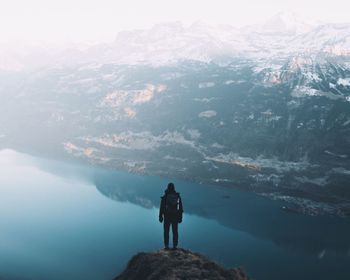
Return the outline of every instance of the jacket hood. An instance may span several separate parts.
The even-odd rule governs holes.
[[[171,190],[165,189],[164,193],[165,195],[171,193],[178,193],[174,190]]]

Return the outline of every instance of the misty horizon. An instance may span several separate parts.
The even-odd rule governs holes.
[[[3,43],[0,47],[0,69],[4,71],[19,71],[36,67],[59,67],[60,65],[86,63],[107,63],[105,62],[122,64],[129,63],[150,63],[155,65],[172,62],[183,59],[203,61],[216,61],[216,57],[223,56],[232,57],[243,56],[264,51],[266,43],[271,45],[271,51],[268,57],[276,56],[280,51],[288,55],[319,51],[342,53],[350,52],[347,40],[350,31],[350,24],[344,23],[330,23],[309,21],[292,12],[280,12],[265,21],[257,24],[237,27],[227,24],[209,24],[203,21],[196,21],[188,24],[178,21],[157,23],[149,28],[120,30],[110,42],[58,42],[52,43],[44,42],[16,41]],[[151,54],[142,54],[150,48],[163,51],[161,62]],[[172,52],[178,48],[193,49],[193,54],[177,54]],[[321,32],[324,38],[319,42],[313,40]],[[306,39],[308,32],[310,39]]]
[[[332,20],[327,19],[319,20],[313,19],[309,17],[302,16],[298,13],[292,10],[281,10],[273,14],[268,15],[266,18],[255,21],[242,24],[235,24],[228,21],[212,22],[208,20],[199,18],[188,21],[178,19],[170,20],[162,20],[148,24],[136,27],[131,26],[122,28],[117,27],[115,31],[110,32],[110,35],[104,39],[83,39],[78,36],[74,38],[66,39],[47,40],[47,37],[37,38],[33,37],[33,39],[29,38],[21,37],[12,38],[0,37],[0,40],[3,46],[9,46],[13,47],[19,43],[24,44],[24,47],[48,47],[69,48],[74,47],[83,49],[94,45],[113,42],[120,33],[137,31],[142,30],[151,30],[158,26],[169,25],[173,25],[175,24],[181,26],[186,29],[199,25],[215,28],[224,27],[239,30],[246,32],[252,32],[251,28],[258,27],[263,27],[267,25],[276,18],[281,18],[286,24],[303,23],[311,27],[315,27],[330,24],[349,24],[350,20],[338,20],[340,19]]]
[[[0,12],[0,42],[5,43],[11,41],[44,42],[48,43],[71,42],[76,43],[83,42],[87,43],[109,42],[115,37],[117,33],[124,30],[147,29],[158,23],[175,22],[182,22],[186,27],[196,22],[205,22],[211,25],[227,24],[236,27],[259,24],[280,13],[288,13],[297,15],[308,22],[329,23],[348,22],[348,16],[346,12],[347,2],[343,0],[332,1],[332,5],[326,2],[320,2],[315,0],[303,1],[278,1],[272,0],[264,1],[250,0],[239,3],[232,3],[232,1],[224,0],[200,2],[196,0],[190,1],[179,0],[175,3],[167,1],[151,0],[146,3],[134,0],[123,3],[107,0],[98,1],[94,0],[89,2],[78,0],[73,2],[68,0],[56,1],[33,0],[29,1],[16,0],[3,2]]]

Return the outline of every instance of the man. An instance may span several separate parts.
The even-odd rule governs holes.
[[[178,223],[182,223],[182,218],[183,208],[181,198],[179,193],[175,191],[175,187],[173,183],[169,183],[166,190],[165,189],[165,194],[161,197],[161,201],[159,215],[159,220],[161,224],[164,220],[164,240],[165,250],[169,250],[169,230],[171,225],[172,229],[173,239],[173,249],[176,250],[178,243]]]

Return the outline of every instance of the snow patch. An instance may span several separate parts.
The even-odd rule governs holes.
[[[308,72],[304,74],[306,78],[310,81],[314,81],[319,82],[323,80],[316,74],[316,73]]]
[[[338,167],[337,168],[333,168],[332,171],[339,174],[350,175],[350,170],[344,169],[346,168]]]
[[[342,158],[347,158],[347,155],[342,155],[336,154],[327,150],[323,151],[327,154],[337,157]]]
[[[333,83],[329,83],[329,87],[332,89],[336,89],[336,85]]]
[[[337,82],[337,84],[345,87],[350,87],[350,78],[348,78],[342,79],[344,78],[339,78]]]
[[[350,97],[348,96],[349,97],[345,97],[342,95],[335,94],[329,91],[327,92],[322,91],[311,88],[307,86],[297,86],[291,93],[292,97],[298,98],[302,98],[310,96],[310,97],[321,96],[328,98],[332,100],[337,100],[341,99],[349,101],[350,101]]]
[[[297,86],[292,92],[291,94],[293,97],[300,98],[308,96],[319,96],[321,95],[319,91],[315,89],[305,86]]]
[[[188,146],[196,150],[200,150],[196,145],[194,141],[186,139],[184,135],[177,131],[166,131],[159,135],[153,135],[150,131],[134,132],[129,131],[116,134],[106,134],[100,137],[85,137],[81,138],[88,143],[96,143],[105,146],[115,148],[131,150],[155,150],[160,147],[163,146],[175,145],[176,144]]]
[[[192,139],[196,139],[200,138],[201,134],[197,129],[188,129],[187,132],[191,138]]]
[[[193,100],[198,102],[207,103],[212,102],[210,101],[217,99],[213,97],[211,98],[194,98]]]
[[[186,162],[187,160],[187,159],[176,157],[169,155],[167,155],[163,157],[163,159],[168,160],[175,161]]]
[[[301,161],[297,162],[281,161],[276,158],[270,158],[270,159],[260,156],[254,159],[249,157],[242,157],[235,153],[230,152],[229,154],[219,154],[213,157],[206,157],[207,160],[240,166],[246,168],[259,171],[263,169],[273,169],[280,173],[292,171],[300,171],[305,170],[310,167],[316,167],[312,165],[305,159]]]
[[[226,85],[229,85],[235,83],[235,81],[233,80],[228,80],[227,81],[226,80],[224,84]]]
[[[203,82],[198,84],[198,88],[202,89],[203,88],[207,88],[214,87],[215,85],[215,83],[213,82]]]
[[[349,119],[343,123],[343,126],[349,125],[350,123],[350,119]]]
[[[304,176],[302,177],[296,177],[296,180],[301,183],[308,183],[320,186],[322,187],[327,185],[328,183],[328,177],[326,176],[327,177],[312,178],[308,178]]]
[[[198,117],[203,118],[211,118],[216,116],[217,115],[216,111],[212,110],[206,110],[208,111],[204,111],[200,113],[199,113]]]
[[[224,147],[224,146],[220,144],[215,142],[215,144],[214,142],[211,146],[212,148],[223,149]]]

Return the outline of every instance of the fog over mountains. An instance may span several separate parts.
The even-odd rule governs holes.
[[[261,25],[236,28],[227,25],[211,26],[198,22],[186,27],[179,22],[155,25],[152,29],[119,32],[114,42],[87,47],[49,50],[34,46],[30,49],[20,46],[12,49],[0,48],[0,95],[2,99],[0,106],[0,146],[59,157],[67,157],[118,169],[240,188],[289,203],[288,209],[313,215],[326,214],[345,216],[350,214],[350,191],[348,187],[350,174],[350,23],[332,24],[306,22],[294,14],[280,13]]]
[[[185,26],[179,22],[157,24],[148,30],[138,30],[124,31],[117,34],[116,38],[113,42],[93,46],[76,44],[65,49],[61,46],[53,48],[31,44],[19,43],[15,45],[0,47],[1,61],[0,67],[4,70],[18,70],[32,66],[54,65],[58,66],[92,62],[99,63],[140,64],[162,65],[187,60],[194,60],[204,62],[214,62],[227,63],[230,59],[242,56],[257,59],[279,59],[294,55],[323,53],[329,55],[349,55],[350,43],[350,23],[333,24],[309,22],[292,13],[284,12],[276,15],[266,22],[259,25],[255,25],[238,28],[228,25],[211,26],[201,22],[196,22],[189,26]]]

